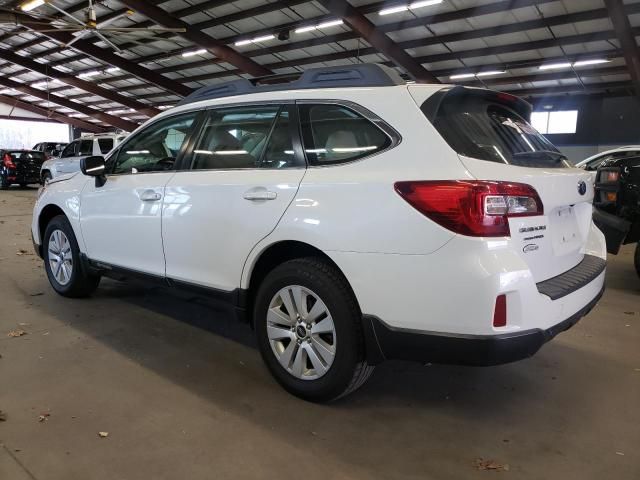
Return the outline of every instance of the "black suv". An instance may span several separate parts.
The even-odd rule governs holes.
[[[4,149],[0,151],[0,188],[6,189],[13,184],[18,184],[24,188],[26,185],[40,182],[40,169],[45,159],[45,155],[42,151],[11,149]]]
[[[605,162],[598,168],[596,176],[594,207],[594,222],[605,234],[608,253],[617,254],[622,244],[638,243],[635,252],[635,268],[640,276],[640,155],[636,156],[612,159]]]

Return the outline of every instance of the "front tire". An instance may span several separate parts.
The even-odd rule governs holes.
[[[634,263],[636,271],[639,277],[640,277],[640,242],[638,242],[636,246],[634,258]]]
[[[100,277],[86,272],[81,263],[79,247],[71,225],[65,216],[60,215],[53,218],[46,227],[43,242],[43,249],[45,268],[50,283],[56,292],[63,296],[76,298],[89,296],[95,291],[100,281]]]
[[[366,363],[364,341],[360,311],[355,298],[345,278],[334,266],[320,259],[310,257],[287,261],[270,272],[263,281],[257,292],[254,310],[254,324],[260,352],[268,368],[277,381],[290,393],[306,400],[317,402],[331,401],[355,391],[367,380],[374,368]]]
[[[46,185],[52,178],[50,171],[44,171],[41,176],[41,185]]]

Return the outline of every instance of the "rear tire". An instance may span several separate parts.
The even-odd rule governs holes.
[[[257,292],[254,310],[254,324],[260,352],[268,368],[277,381],[289,392],[305,400],[317,402],[331,401],[355,391],[367,380],[375,368],[366,364],[364,340],[360,311],[355,298],[345,278],[335,267],[320,259],[310,257],[287,261],[274,269],[264,279]]]
[[[25,188],[29,185],[26,183],[21,183],[19,184],[21,188]]]
[[[42,245],[46,272],[50,283],[56,292],[63,296],[75,298],[86,297],[92,294],[96,289],[100,281],[100,276],[86,272],[81,263],[80,253],[77,241],[72,228],[67,218],[63,214],[53,218],[46,227]]]
[[[0,189],[5,190],[9,188],[11,184],[5,178],[1,178],[3,179],[0,179]]]
[[[636,246],[634,258],[634,263],[636,271],[639,277],[640,277],[640,241]]]

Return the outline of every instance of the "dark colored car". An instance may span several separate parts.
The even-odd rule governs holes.
[[[67,143],[46,142],[42,142],[35,145],[32,150],[36,150],[40,151],[44,153],[47,160],[54,157],[58,157],[64,148],[66,147]]]
[[[0,151],[0,188],[5,189],[14,184],[18,184],[23,187],[29,184],[40,183],[40,169],[42,164],[45,160],[45,154],[40,151],[30,150],[4,149]]]
[[[613,159],[607,161],[601,165],[597,172],[596,177],[594,205],[594,222],[605,234],[608,252],[616,255],[623,244],[638,243],[635,252],[635,268],[640,276],[640,155],[637,156]]]

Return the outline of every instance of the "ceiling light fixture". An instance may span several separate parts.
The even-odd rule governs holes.
[[[588,60],[584,60],[578,61],[573,64],[574,67],[578,67],[592,65],[596,65],[601,64],[610,63],[611,60],[607,59],[592,59]]]
[[[478,72],[476,75],[476,77],[482,77],[496,75],[503,74],[507,72],[504,70],[496,70],[494,71],[488,71]]]
[[[403,12],[408,10],[412,10],[443,3],[444,0],[421,0],[423,1],[418,1],[405,5],[401,5],[393,7],[386,8],[379,11],[379,15],[387,15],[395,13]]]
[[[249,44],[254,43],[262,42],[274,39],[277,37],[273,34],[268,34],[270,35],[259,36],[261,37],[256,37],[252,39],[248,39],[242,40],[235,42],[234,46],[241,46]]]
[[[568,62],[562,62],[564,63],[560,63],[548,64],[539,66],[539,70],[548,70],[555,69],[568,68],[572,66],[572,63]]]
[[[105,73],[114,73],[120,71],[120,67],[111,67],[107,69],[106,68]]]
[[[208,51],[205,49],[199,49],[199,50],[184,52],[180,55],[183,57],[190,57],[192,56],[205,54]]]
[[[32,10],[38,7],[43,5],[45,2],[45,0],[29,0],[29,1],[22,3],[19,8],[23,11],[27,12]]]
[[[451,81],[452,80],[455,80],[471,78],[475,77],[475,74],[473,73],[467,73],[463,74],[458,74],[450,76]]]
[[[98,75],[100,75],[102,72],[98,70],[92,70],[94,71],[90,71],[78,74],[77,77],[78,78],[86,78]]]
[[[325,22],[315,25],[306,26],[298,28],[295,31],[296,34],[312,31],[318,29],[330,28],[331,27],[341,25],[344,23],[342,19],[336,19],[338,20],[333,20]]]

